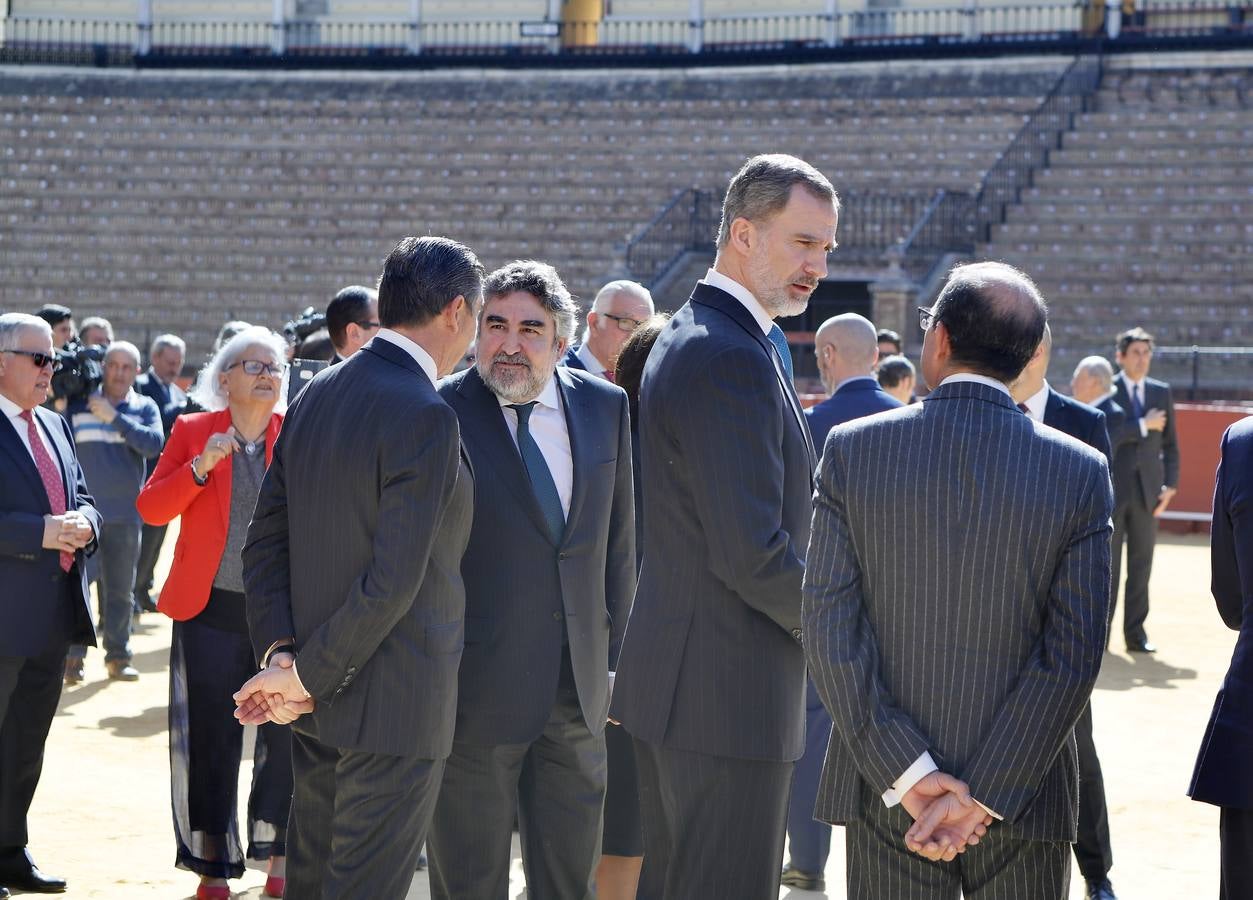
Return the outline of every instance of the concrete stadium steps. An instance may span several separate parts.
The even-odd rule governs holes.
[[[1159,346],[1253,347],[1253,183],[1253,111],[1245,100],[1253,86],[1247,70],[1227,67],[1219,58],[1180,71],[1148,58],[1112,62],[1091,111],[1082,115],[1040,172],[978,254],[1020,266],[1035,279],[1050,306],[1055,348],[1049,377],[1065,385],[1077,360],[1094,352],[1111,358],[1115,334],[1137,324],[1153,332]],[[1202,361],[1201,388],[1231,390],[1246,396],[1253,392],[1253,357],[1234,354]],[[1191,382],[1193,361],[1185,354],[1158,354],[1153,374],[1184,385]]]

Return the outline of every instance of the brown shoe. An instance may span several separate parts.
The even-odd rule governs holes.
[[[64,672],[64,683],[68,685],[75,685],[81,683],[84,678],[84,662],[82,658],[71,657],[67,657],[65,661]]]
[[[131,682],[139,680],[139,672],[131,665],[129,660],[119,660],[106,661],[106,665],[109,679]]]

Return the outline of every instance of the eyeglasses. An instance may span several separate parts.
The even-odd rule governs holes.
[[[251,376],[258,376],[264,373],[274,376],[280,376],[285,370],[286,366],[282,364],[273,364],[259,360],[243,360],[226,367],[226,371],[239,367],[242,367],[245,374]]]
[[[6,352],[27,356],[32,359],[37,368],[43,368],[51,365],[54,372],[59,371],[62,367],[62,365],[55,355],[38,351],[18,350],[7,350]]]
[[[364,321],[355,323],[361,328],[367,330],[381,327],[381,322],[377,321]]]
[[[926,332],[937,319],[936,315],[933,313],[932,309],[925,307],[918,307],[920,329]]]
[[[601,316],[614,322],[619,330],[627,332],[632,332],[642,324],[641,321],[629,317],[612,315],[607,313],[597,313]]]

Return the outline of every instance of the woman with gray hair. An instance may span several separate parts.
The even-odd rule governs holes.
[[[233,716],[232,692],[257,670],[246,621],[241,552],[262,479],[282,423],[286,340],[266,328],[253,326],[228,339],[201,372],[190,396],[207,411],[179,417],[153,474],[138,497],[137,506],[146,523],[159,526],[182,516],[174,563],[160,595],[158,609],[175,620],[171,644],[169,724],[172,790],[178,865],[201,876],[196,900],[228,900],[228,880],[244,873],[244,855],[237,826],[237,788],[244,733]],[[269,723],[258,728],[248,809],[249,835],[248,858],[270,860],[265,895],[281,898],[285,885],[286,826],[292,791],[291,740],[287,727]]]

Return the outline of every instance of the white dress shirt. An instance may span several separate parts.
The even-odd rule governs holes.
[[[588,346],[587,342],[583,342],[575,352],[576,357],[583,363],[589,373],[593,374],[602,378],[609,368],[597,359]]]
[[[383,339],[405,351],[417,362],[433,384],[437,381],[438,375],[436,363],[427,351],[411,339],[391,329],[381,327],[375,335],[375,339]]]
[[[1034,420],[1042,423],[1044,420],[1045,410],[1049,394],[1049,386],[1046,380],[1039,391],[1024,401],[1023,403],[1027,408],[1027,414]]]
[[[1005,383],[990,377],[968,372],[963,372],[950,375],[942,380],[941,385],[953,383],[969,382],[981,384],[998,389],[1012,399],[1012,395]]]
[[[573,462],[566,420],[561,404],[561,399],[554,373],[536,399],[538,404],[533,408],[529,421],[529,429],[547,464],[558,492],[565,517],[569,516],[573,482]],[[516,446],[518,421],[516,410],[509,408],[510,400],[497,396],[503,416]]]
[[[21,417],[24,410],[16,403],[0,393],[0,410],[11,424],[34,463],[35,459],[30,443],[28,423]],[[64,483],[65,473],[59,455],[50,444],[49,440],[38,423],[38,416],[32,412],[32,416],[36,424],[36,432],[49,456],[57,466]]]

